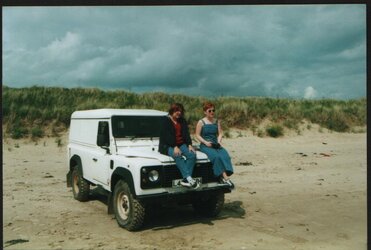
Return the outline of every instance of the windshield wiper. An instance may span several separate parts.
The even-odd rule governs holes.
[[[146,138],[150,137],[152,140],[152,137],[148,135],[144,134],[136,134],[134,135],[126,136],[124,137],[131,139],[129,140],[133,140],[139,138]]]
[[[120,137],[123,138],[133,140],[137,138],[139,136],[135,135],[127,135]]]
[[[145,132],[139,133],[141,132],[133,134],[129,133],[131,134],[125,134],[127,135],[123,134],[121,137],[121,138],[125,138],[127,139],[134,140],[139,138],[143,138],[144,140],[144,138],[152,140],[156,138],[159,138],[159,135],[156,135],[156,133],[151,133]]]

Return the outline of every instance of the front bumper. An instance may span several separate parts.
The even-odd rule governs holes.
[[[197,195],[204,195],[218,193],[229,193],[232,191],[231,190],[228,186],[224,185],[219,185],[221,186],[210,187],[206,187],[195,190],[186,188],[182,188],[182,189],[176,192],[164,192],[155,194],[141,195],[137,195],[137,199],[143,203],[158,202],[182,201],[191,201],[192,198]]]

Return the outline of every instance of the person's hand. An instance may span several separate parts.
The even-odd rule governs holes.
[[[189,151],[194,152],[192,153],[196,153],[196,151],[191,144],[190,146],[189,144]]]
[[[207,143],[203,143],[208,147],[212,147],[212,143],[207,141],[205,142]]]
[[[182,152],[181,152],[180,148],[176,146],[174,149],[174,156],[180,156]]]

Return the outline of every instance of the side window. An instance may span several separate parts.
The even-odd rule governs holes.
[[[106,121],[100,121],[98,125],[97,146],[104,146],[108,147],[109,145],[109,123]]]

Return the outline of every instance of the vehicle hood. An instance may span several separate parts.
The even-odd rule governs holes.
[[[175,160],[171,157],[160,153],[156,151],[145,150],[137,148],[122,148],[118,151],[118,155],[123,155],[121,156],[136,158],[134,157],[142,158],[155,159],[163,163],[175,162],[173,161]],[[196,151],[197,157],[197,161],[206,161],[208,160],[207,156],[203,153],[199,151]]]

